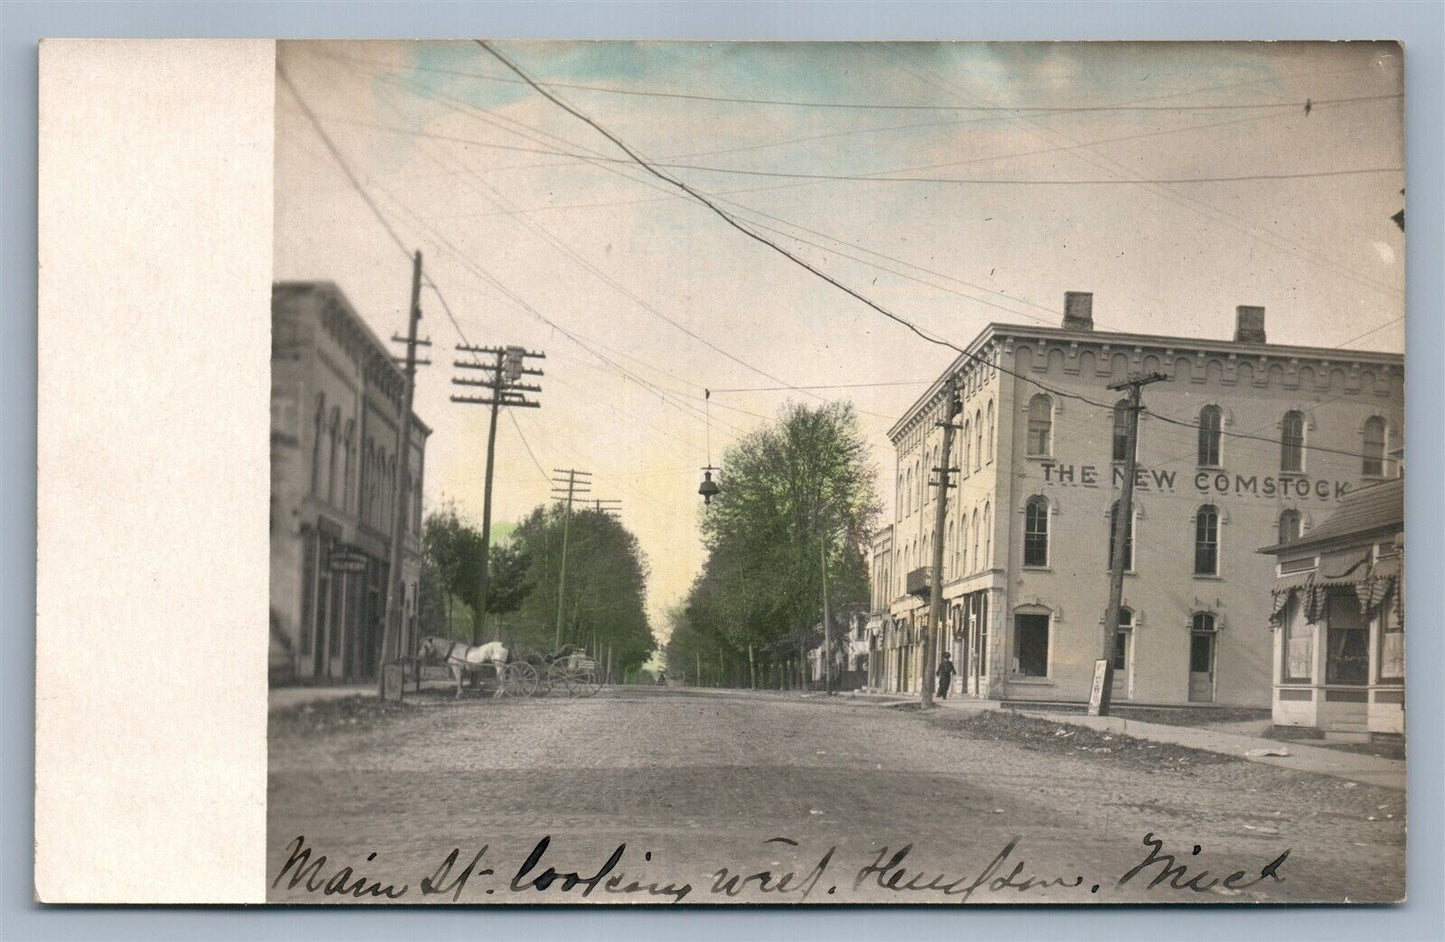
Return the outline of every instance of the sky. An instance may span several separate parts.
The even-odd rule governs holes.
[[[1038,43],[1024,44],[495,42],[496,51],[660,171],[705,196],[739,223],[928,332],[965,345],[989,322],[1059,325],[1065,291],[1092,291],[1096,328],[1227,339],[1239,304],[1264,305],[1270,342],[1403,352],[1403,234],[1389,219],[1403,205],[1402,50],[1390,43]],[[641,166],[595,128],[542,95],[476,43],[303,42],[278,45],[274,278],[335,281],[379,337],[405,333],[414,250],[424,254],[423,327],[433,364],[418,371],[415,412],[431,427],[424,497],[481,521],[488,409],[450,402],[456,343],[544,350],[541,408],[504,410],[498,428],[493,510],[494,532],[547,500],[554,468],[591,470],[593,497],[621,499],[621,519],[638,537],[650,568],[648,611],[658,631],[701,567],[699,471],[742,435],[771,421],[786,402],[853,401],[874,454],[885,521],[892,518],[890,427],[954,358],[754,239]]]

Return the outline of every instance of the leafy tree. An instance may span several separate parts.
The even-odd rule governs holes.
[[[635,536],[610,515],[593,510],[574,510],[568,524],[563,504],[535,508],[513,531],[514,550],[526,560],[524,579],[518,589],[522,596],[508,627],[506,639],[525,650],[549,652],[561,644],[578,644],[603,661],[611,649],[613,675],[621,676],[624,670],[640,668],[656,646],[646,612],[646,562]],[[565,584],[560,576],[564,528],[567,532],[567,554]]]
[[[691,674],[703,665],[705,675],[735,678],[749,651],[773,663],[787,657],[795,662],[819,641],[825,571],[835,638],[840,636],[846,610],[867,604],[868,580],[864,554],[866,536],[880,509],[874,483],[876,475],[852,405],[835,401],[816,408],[795,404],[785,406],[776,422],[745,437],[723,454],[720,480],[722,491],[703,512],[701,527],[708,552],[704,567],[673,627],[667,653],[672,669]],[[706,655],[712,655],[715,664],[708,668]]]

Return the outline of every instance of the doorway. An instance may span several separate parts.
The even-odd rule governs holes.
[[[1188,698],[1192,702],[1214,702],[1215,674],[1216,632],[1195,630],[1191,632],[1189,667],[1190,668]]]
[[[1121,609],[1119,619],[1119,629],[1115,637],[1111,694],[1111,699],[1118,700],[1130,699],[1132,691],[1132,667],[1134,647],[1133,614],[1129,609]]]

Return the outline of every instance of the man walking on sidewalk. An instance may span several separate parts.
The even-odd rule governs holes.
[[[937,671],[938,683],[936,697],[946,700],[951,684],[951,680],[955,670],[951,660],[951,654],[945,650],[942,654],[942,659]]]

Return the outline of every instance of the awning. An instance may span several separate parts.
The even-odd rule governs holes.
[[[1272,605],[1269,621],[1274,625],[1282,622],[1291,597],[1297,592],[1308,587],[1314,582],[1315,570],[1307,570],[1301,572],[1288,574],[1278,577],[1272,592]]]

